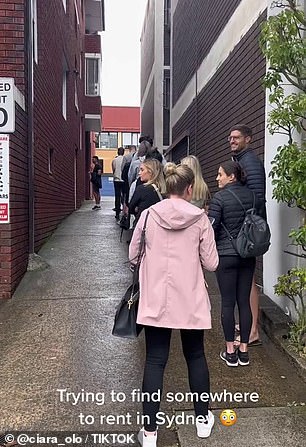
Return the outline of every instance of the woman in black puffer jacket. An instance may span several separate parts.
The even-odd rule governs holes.
[[[216,193],[211,201],[208,213],[215,232],[216,243],[219,256],[219,266],[216,273],[222,300],[221,318],[226,344],[226,351],[220,353],[221,359],[225,361],[228,366],[249,365],[248,346],[249,336],[252,322],[252,318],[249,299],[256,260],[255,258],[241,258],[236,251],[233,244],[223,224],[234,239],[237,237],[245,217],[245,212],[235,195],[239,198],[246,210],[256,207],[257,212],[261,206],[255,194],[243,184],[242,172],[239,164],[233,161],[225,161],[219,168],[217,178],[220,191]],[[234,347],[235,327],[234,311],[236,303],[238,307],[240,326],[241,342],[237,352]]]

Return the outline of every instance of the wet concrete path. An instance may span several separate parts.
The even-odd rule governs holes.
[[[58,430],[77,431],[134,433],[138,427],[137,412],[141,411],[140,403],[132,401],[131,392],[141,386],[144,350],[143,334],[135,342],[112,337],[111,332],[115,308],[131,278],[127,262],[127,243],[119,241],[120,228],[116,224],[113,211],[113,198],[105,198],[101,211],[91,211],[92,203],[87,202],[61,224],[39,253],[50,265],[45,271],[28,272],[11,300],[0,302],[0,347],[1,357],[0,382],[0,430],[30,430],[47,433]],[[225,403],[223,394],[221,401],[211,403],[217,420],[210,441],[196,440],[193,425],[180,425],[178,417],[176,427],[167,430],[164,425],[159,428],[159,447],[211,445],[220,447],[243,446],[306,446],[305,385],[285,356],[262,334],[263,346],[251,348],[251,363],[250,367],[228,368],[218,357],[223,345],[223,336],[220,324],[219,307],[220,299],[213,275],[209,275],[214,328],[206,333],[206,352],[211,374],[211,389],[213,393],[227,391]],[[166,372],[164,393],[184,393],[189,392],[185,365],[180,346],[179,333],[173,332],[172,349]],[[192,404],[186,401],[173,403],[164,401],[160,410],[169,416],[185,414],[192,409]],[[238,420],[234,427],[223,427],[218,418],[223,408],[235,408]],[[231,395],[237,392],[249,393],[245,402],[230,402]],[[250,401],[250,393],[258,393],[258,402]],[[78,403],[68,393],[80,393]],[[181,400],[181,394],[177,394],[177,400]],[[118,414],[122,420],[115,420]]]

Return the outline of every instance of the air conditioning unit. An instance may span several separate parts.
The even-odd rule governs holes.
[[[99,83],[94,83],[94,94],[98,96],[99,96],[100,92],[100,90]]]

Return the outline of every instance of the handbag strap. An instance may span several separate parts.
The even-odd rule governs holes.
[[[247,210],[245,208],[243,204],[239,198],[232,190],[228,189],[226,190],[231,193],[236,199],[240,204],[244,211],[245,215],[247,214]],[[224,229],[229,237],[229,240],[232,241],[233,241],[234,238],[233,237],[223,222],[221,222],[221,224]],[[253,209],[255,209],[255,205],[256,199],[254,191],[251,191],[253,195]]]
[[[138,284],[139,278],[139,270],[141,262],[141,260],[145,250],[145,236],[147,224],[147,222],[149,215],[149,211],[147,211],[147,212],[142,230],[140,242],[139,247],[136,264],[133,273],[133,288]]]
[[[231,193],[236,199],[239,202],[245,213],[246,214],[247,212],[244,206],[239,198],[232,190],[228,189],[227,191]],[[253,203],[252,208],[255,209],[255,205],[256,199],[254,191],[251,191],[253,196]]]
[[[152,185],[160,200],[161,202],[163,199],[163,198],[157,186],[153,183],[152,184]]]

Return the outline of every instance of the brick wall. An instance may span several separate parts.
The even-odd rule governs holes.
[[[23,93],[24,91],[25,80],[24,77],[24,66],[25,62],[24,49],[24,31],[25,11],[24,0],[0,0],[0,58],[1,62],[0,67],[0,77],[15,77],[15,83]]]
[[[28,252],[28,210],[27,151],[27,123],[25,111],[16,105],[15,132],[10,137],[10,224],[0,224],[0,298],[9,298],[27,268]],[[0,77],[15,77],[15,85],[24,95],[26,82],[25,71],[24,36],[24,23],[25,19],[24,0],[18,0],[12,1],[0,0]]]
[[[94,114],[98,115],[101,114],[101,98],[98,96],[85,96],[84,99],[83,103],[83,107],[84,113],[89,114]]]
[[[141,133],[145,135],[149,135],[153,137],[154,135],[154,110],[155,112],[154,103],[154,78],[153,76],[151,85],[150,85],[147,97],[141,113]]]
[[[228,1],[222,0],[207,1],[199,0],[179,0],[174,13],[173,22],[173,75],[175,79],[175,83],[173,87],[173,104],[175,104],[198,66],[208,53],[235,10],[239,4],[241,0],[232,0]]]
[[[87,35],[89,34],[85,35],[85,53],[100,53],[101,51],[101,39],[100,35]]]
[[[74,73],[75,69],[80,72],[79,68],[80,54],[84,46],[84,36],[80,36],[80,28],[76,26],[74,4],[73,0],[67,1],[67,10],[65,14],[62,2],[53,0],[46,2],[38,2],[38,33],[39,37],[38,48],[38,62],[34,68],[35,97],[34,114],[35,166],[35,247],[37,251],[56,227],[60,221],[75,209],[75,186],[76,188],[76,207],[80,206],[85,194],[84,175],[85,151],[80,149],[80,123],[84,100],[84,73],[82,79]],[[62,111],[62,88],[64,67],[67,63],[67,119],[64,118]],[[53,150],[52,172],[49,172],[49,150]],[[75,105],[75,81],[77,84],[79,111]]]
[[[84,133],[80,139],[80,127],[84,130],[84,59],[80,70],[80,53],[84,54],[84,14],[79,14],[81,24],[77,25],[73,0],[67,0],[67,10],[65,14],[62,2],[57,0],[37,1],[38,37],[38,64],[34,64],[34,170],[35,220],[35,251],[37,251],[62,219],[82,203],[87,185],[87,166],[85,160],[86,151]],[[28,212],[28,159],[27,136],[27,113],[16,103],[16,130],[10,137],[10,224],[0,224],[0,298],[10,298],[12,294],[26,270],[29,252]],[[0,77],[15,77],[15,83],[22,94],[26,95],[26,47],[24,27],[25,17],[25,0],[0,0]],[[67,94],[67,121],[62,113],[62,89],[64,60],[66,60],[68,73]],[[52,173],[49,172],[49,148],[53,149],[53,164]],[[75,83],[78,91],[78,110],[75,105]],[[82,73],[82,79],[75,71]]]
[[[185,132],[189,130],[190,140],[190,153],[197,155],[201,163],[203,175],[212,193],[217,192],[216,175],[220,163],[230,157],[229,145],[227,138],[230,127],[235,124],[242,122],[250,126],[253,130],[253,141],[252,146],[258,155],[263,159],[264,151],[265,113],[265,93],[261,81],[265,73],[266,67],[265,61],[258,44],[261,23],[267,18],[265,12],[252,27],[235,48],[228,58],[174,126],[173,131],[173,141]]]

